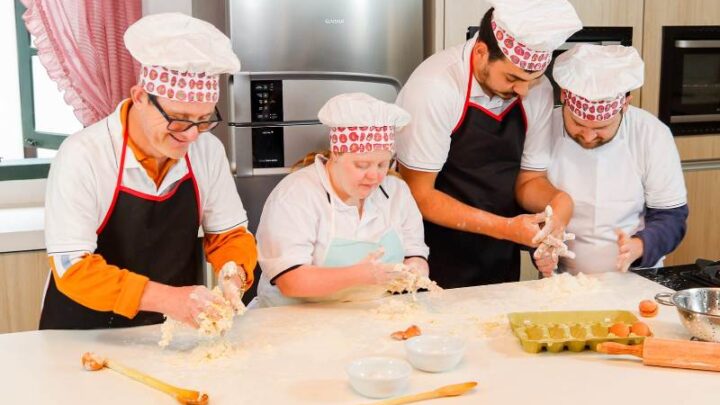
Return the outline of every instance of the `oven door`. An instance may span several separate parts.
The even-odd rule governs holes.
[[[675,135],[688,135],[716,133],[720,132],[720,27],[663,27],[663,47],[661,67],[661,83],[659,113],[660,119],[670,127]]]

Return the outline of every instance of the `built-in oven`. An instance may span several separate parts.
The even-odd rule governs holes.
[[[553,58],[545,73],[553,85],[555,106],[560,106],[560,90],[552,77],[552,71],[555,59],[559,55],[579,43],[585,43],[601,45],[615,45],[632,46],[633,27],[585,27],[572,35],[566,42],[553,52]],[[478,26],[469,26],[466,35],[468,39],[472,38],[478,30]]]
[[[665,26],[662,31],[662,45],[659,118],[670,127],[674,135],[716,134],[720,132],[720,26]]]

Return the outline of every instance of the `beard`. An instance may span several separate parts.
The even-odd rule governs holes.
[[[487,84],[487,80],[489,76],[489,68],[487,65],[480,73],[478,79],[479,84],[488,95],[496,96],[504,100],[509,100],[518,96],[514,91],[508,92],[501,92],[496,90]]]

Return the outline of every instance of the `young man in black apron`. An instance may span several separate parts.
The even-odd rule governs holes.
[[[233,181],[222,144],[209,133],[221,120],[215,105],[218,98],[218,74],[238,72],[240,65],[227,37],[210,24],[181,14],[157,14],[143,18],[127,29],[125,43],[132,56],[142,64],[139,83],[130,89],[130,98],[122,101],[110,116],[67,138],[54,159],[49,176],[46,203],[46,241],[51,271],[44,299],[40,323],[40,329],[83,329],[137,326],[162,322],[164,315],[195,326],[200,312],[217,317],[210,304],[235,306],[239,310],[242,292],[251,284],[256,255],[254,239],[245,229],[247,218]],[[207,259],[219,273],[224,297],[215,296],[207,288],[198,285],[201,256],[197,235],[201,226],[205,234],[204,243]]]
[[[429,58],[417,68],[399,95],[397,103],[411,113],[413,119],[398,142],[398,158],[401,172],[409,185],[424,217],[426,242],[430,248],[430,276],[445,288],[461,287],[520,280],[520,245],[535,246],[549,231],[559,236],[572,213],[572,199],[549,183],[546,176],[550,152],[550,120],[553,104],[552,87],[543,74],[555,49],[582,26],[571,5],[565,0],[503,0],[496,3],[483,17],[478,35],[464,44],[447,49]],[[556,215],[552,225],[541,230],[544,214],[523,214],[523,212],[542,212],[546,205],[552,206]]]

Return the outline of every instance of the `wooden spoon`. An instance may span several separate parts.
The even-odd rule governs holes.
[[[94,354],[95,353],[85,352],[82,357],[82,364],[85,369],[91,371],[97,371],[104,368],[108,368],[142,383],[166,393],[172,396],[179,402],[186,405],[206,405],[209,400],[208,395],[197,391],[180,388],[171,385],[111,360]]]
[[[375,403],[375,405],[398,405],[438,398],[456,396],[464,394],[477,386],[477,382],[466,382],[458,384],[444,386],[434,390],[416,394],[386,400]]]

